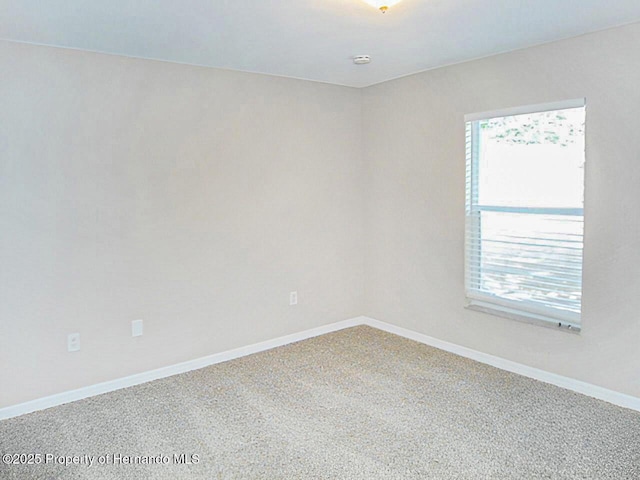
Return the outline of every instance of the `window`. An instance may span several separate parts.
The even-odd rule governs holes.
[[[465,286],[469,308],[512,318],[580,331],[582,286],[584,175],[585,159],[585,103],[582,99],[555,104],[521,108],[507,111],[466,116],[466,255]]]

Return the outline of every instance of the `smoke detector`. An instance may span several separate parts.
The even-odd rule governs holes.
[[[371,58],[370,55],[357,55],[353,57],[353,60],[354,64],[358,65],[367,64],[371,62]]]

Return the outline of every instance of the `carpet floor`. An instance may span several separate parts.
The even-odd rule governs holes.
[[[0,465],[0,479],[9,479],[506,479],[640,479],[640,414],[556,387],[512,374],[362,325],[213,366],[0,422],[0,453],[41,453],[43,462],[37,465]],[[60,456],[94,456],[93,465],[63,465]]]

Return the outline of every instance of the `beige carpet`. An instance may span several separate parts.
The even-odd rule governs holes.
[[[5,421],[0,422],[0,453],[36,453],[55,455],[95,455],[94,466],[47,464],[28,466],[0,466],[0,479],[279,479],[625,479],[640,479],[640,414],[523,377],[511,374],[367,327],[356,327],[222,364]],[[111,463],[115,457],[141,462],[163,454],[169,463],[162,465],[96,465],[100,457]],[[175,464],[173,454],[198,455],[197,464]]]

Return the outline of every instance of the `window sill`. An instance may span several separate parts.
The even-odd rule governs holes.
[[[581,330],[581,326],[565,320],[560,320],[536,314],[525,312],[475,300],[469,300],[466,309],[522,322],[554,329],[570,333],[580,334]]]

